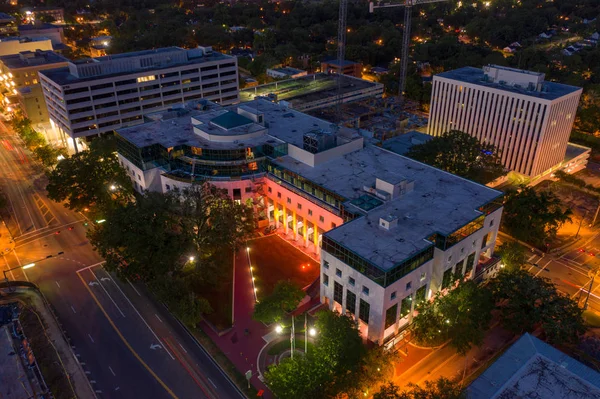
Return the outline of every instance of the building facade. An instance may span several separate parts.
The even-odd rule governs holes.
[[[501,159],[507,169],[532,178],[547,174],[560,166],[564,159],[582,88],[545,81],[543,73],[532,72],[492,65],[481,68],[466,67],[434,75],[428,131],[429,135],[438,136],[450,130],[461,130],[477,138],[482,142],[495,145],[501,152]]]
[[[340,68],[342,74],[356,77],[361,79],[362,75],[362,64],[351,61],[345,60],[343,61],[341,69],[337,60],[327,61],[321,62],[321,72],[331,74],[340,74]]]
[[[0,83],[2,87],[1,95],[3,104],[9,107],[14,108],[19,107],[26,117],[30,119],[33,124],[48,122],[49,118],[43,94],[40,87],[39,76],[39,71],[49,69],[66,66],[68,62],[68,59],[51,51],[27,51],[12,55],[0,56]]]
[[[77,150],[77,138],[85,138],[143,122],[144,115],[168,108],[190,100],[204,98],[226,105],[238,102],[238,81],[237,58],[213,52],[211,47],[200,47],[188,50],[176,47],[105,56],[71,63],[66,67],[43,71],[40,78],[51,122],[63,138]]]
[[[329,308],[355,318],[364,337],[380,344],[392,342],[411,320],[416,304],[451,286],[456,276],[472,278],[497,267],[497,260],[493,255],[502,209],[500,192],[366,143],[357,130],[341,127],[263,99],[257,100],[226,108],[203,100],[147,117],[153,122],[117,130],[119,159],[138,191],[151,190],[164,192],[184,188],[196,183],[208,182],[226,191],[233,199],[254,206],[259,221],[265,221],[295,242],[320,256],[320,298]]]
[[[0,56],[18,54],[27,51],[35,52],[36,50],[47,51],[52,51],[53,49],[52,41],[48,38],[42,37],[29,38],[24,36],[18,37],[4,37],[0,38]]]
[[[38,23],[22,25],[18,26],[19,35],[32,38],[41,38],[50,39],[54,46],[64,44],[64,27],[47,23],[37,22]]]

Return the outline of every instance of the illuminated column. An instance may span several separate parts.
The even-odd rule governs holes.
[[[280,227],[279,216],[279,204],[274,200],[273,199],[274,211],[274,216],[276,225],[276,229]]]
[[[315,253],[319,254],[318,236],[318,228],[316,222],[313,223],[314,228],[313,235],[313,240],[315,247]]]
[[[294,240],[296,240],[297,236],[297,218],[296,211],[294,208],[292,211],[293,221],[292,219],[293,225]]]
[[[270,206],[271,208],[271,199],[265,196],[263,196],[263,200],[266,204],[266,208],[267,218],[270,224],[272,220],[271,215]]]
[[[286,204],[282,204],[283,210],[283,217],[284,231],[286,235],[288,232],[289,227],[288,226],[289,224],[287,218],[288,218],[287,209],[285,205]]]
[[[308,224],[307,219],[303,217],[303,230],[304,246],[307,247],[308,247]]]

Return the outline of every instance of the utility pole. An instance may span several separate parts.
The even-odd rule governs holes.
[[[290,337],[291,357],[293,360],[295,348],[295,330],[294,317],[292,314],[292,323]]]
[[[581,219],[576,233],[575,238],[577,238],[579,234],[581,226],[583,222],[583,221],[587,215],[588,211],[587,208],[586,210],[583,217]]]
[[[591,222],[590,227],[592,227],[594,226],[600,210],[600,200],[594,216],[592,223]]]
[[[600,269],[597,269],[592,275],[589,288],[587,293],[585,302],[583,308],[583,310],[587,310],[588,302],[590,294],[592,290],[594,280],[596,275]]]

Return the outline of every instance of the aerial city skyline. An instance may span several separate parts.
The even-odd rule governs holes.
[[[0,250],[3,278],[0,287],[1,396],[8,398],[271,398],[476,399],[522,397],[600,397],[600,299],[598,295],[600,263],[600,132],[599,5],[590,0],[575,4],[567,0],[409,1],[396,2],[156,0],[44,1],[8,0],[0,3]]]

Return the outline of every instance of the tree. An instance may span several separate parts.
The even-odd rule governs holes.
[[[90,241],[94,247],[106,261],[105,268],[123,278],[150,282],[181,269],[186,262],[191,243],[178,218],[170,211],[176,204],[178,200],[175,196],[152,192],[148,192],[137,201],[118,205],[107,209],[104,223],[96,225],[88,234]]]
[[[560,227],[567,221],[571,221],[570,217],[572,213],[570,209],[565,209],[559,198],[551,192],[547,191],[538,192],[530,187],[522,187],[518,190],[514,190],[508,191],[505,195],[505,199],[502,223],[504,230],[516,239],[527,242],[539,247],[555,237]]]
[[[500,256],[502,261],[507,269],[510,271],[519,269],[526,263],[527,259],[527,255],[525,249],[522,245],[517,242],[513,241],[509,241],[500,245],[497,252]]]
[[[306,295],[304,291],[294,283],[290,281],[279,281],[275,286],[272,294],[266,297],[256,304],[254,311],[253,318],[258,321],[268,324],[281,320],[286,313],[293,311],[297,307],[299,303]]]
[[[494,304],[492,294],[487,288],[481,287],[472,280],[461,281],[458,286],[443,296],[439,291],[431,301],[424,301],[417,306],[418,313],[410,327],[412,332],[417,340],[432,345],[437,345],[449,339],[452,346],[456,348],[459,353],[464,354],[474,345],[480,345],[483,341],[484,334],[489,324]]]
[[[8,205],[8,201],[5,194],[1,191],[0,192],[0,211],[4,210]]]
[[[500,160],[499,151],[493,144],[480,143],[478,139],[460,131],[452,130],[432,139],[425,143],[413,146],[406,156],[416,160],[460,176],[482,183],[486,183],[492,181],[506,173]]]
[[[582,317],[582,310],[578,307],[576,302],[558,292],[553,284],[547,279],[534,276],[524,270],[515,270],[513,271],[502,271],[497,277],[490,281],[489,285],[499,313],[501,321],[505,328],[517,334],[525,332],[531,332],[540,327],[545,331],[548,341],[556,344],[577,342],[578,338],[585,330]]]
[[[61,155],[65,159],[68,155],[68,154],[65,148],[56,148],[47,144],[42,146],[35,148],[33,152],[37,159],[46,167],[51,167],[57,164]]]
[[[378,392],[374,394],[373,399],[466,399],[466,393],[458,383],[442,377],[434,381],[427,380],[424,387],[412,384],[408,385],[409,389],[401,392],[400,388],[391,382],[381,388]]]
[[[199,297],[188,287],[189,283],[186,279],[179,277],[171,277],[168,276],[151,281],[149,285],[155,295],[168,306],[169,310],[175,314],[184,324],[193,327],[201,320],[202,315],[211,313],[212,309],[207,299]]]
[[[322,311],[317,314],[317,321],[315,325],[318,332],[315,344],[315,349],[304,356],[296,356],[292,359],[286,359],[276,366],[271,366],[264,375],[268,386],[277,397],[293,399],[332,397],[344,393],[360,391],[361,382],[367,378],[364,371],[372,369],[368,365],[367,350],[364,345],[355,324],[350,318],[328,311]]]
[[[132,198],[132,184],[124,169],[119,165],[118,158],[114,150],[112,138],[95,138],[89,149],[65,158],[58,163],[55,169],[47,172],[48,180],[47,190],[49,199],[59,202],[65,201],[68,208],[82,212],[85,208],[93,208],[94,214],[101,214],[104,210],[118,203],[124,203]],[[111,191],[111,186],[117,187]]]

